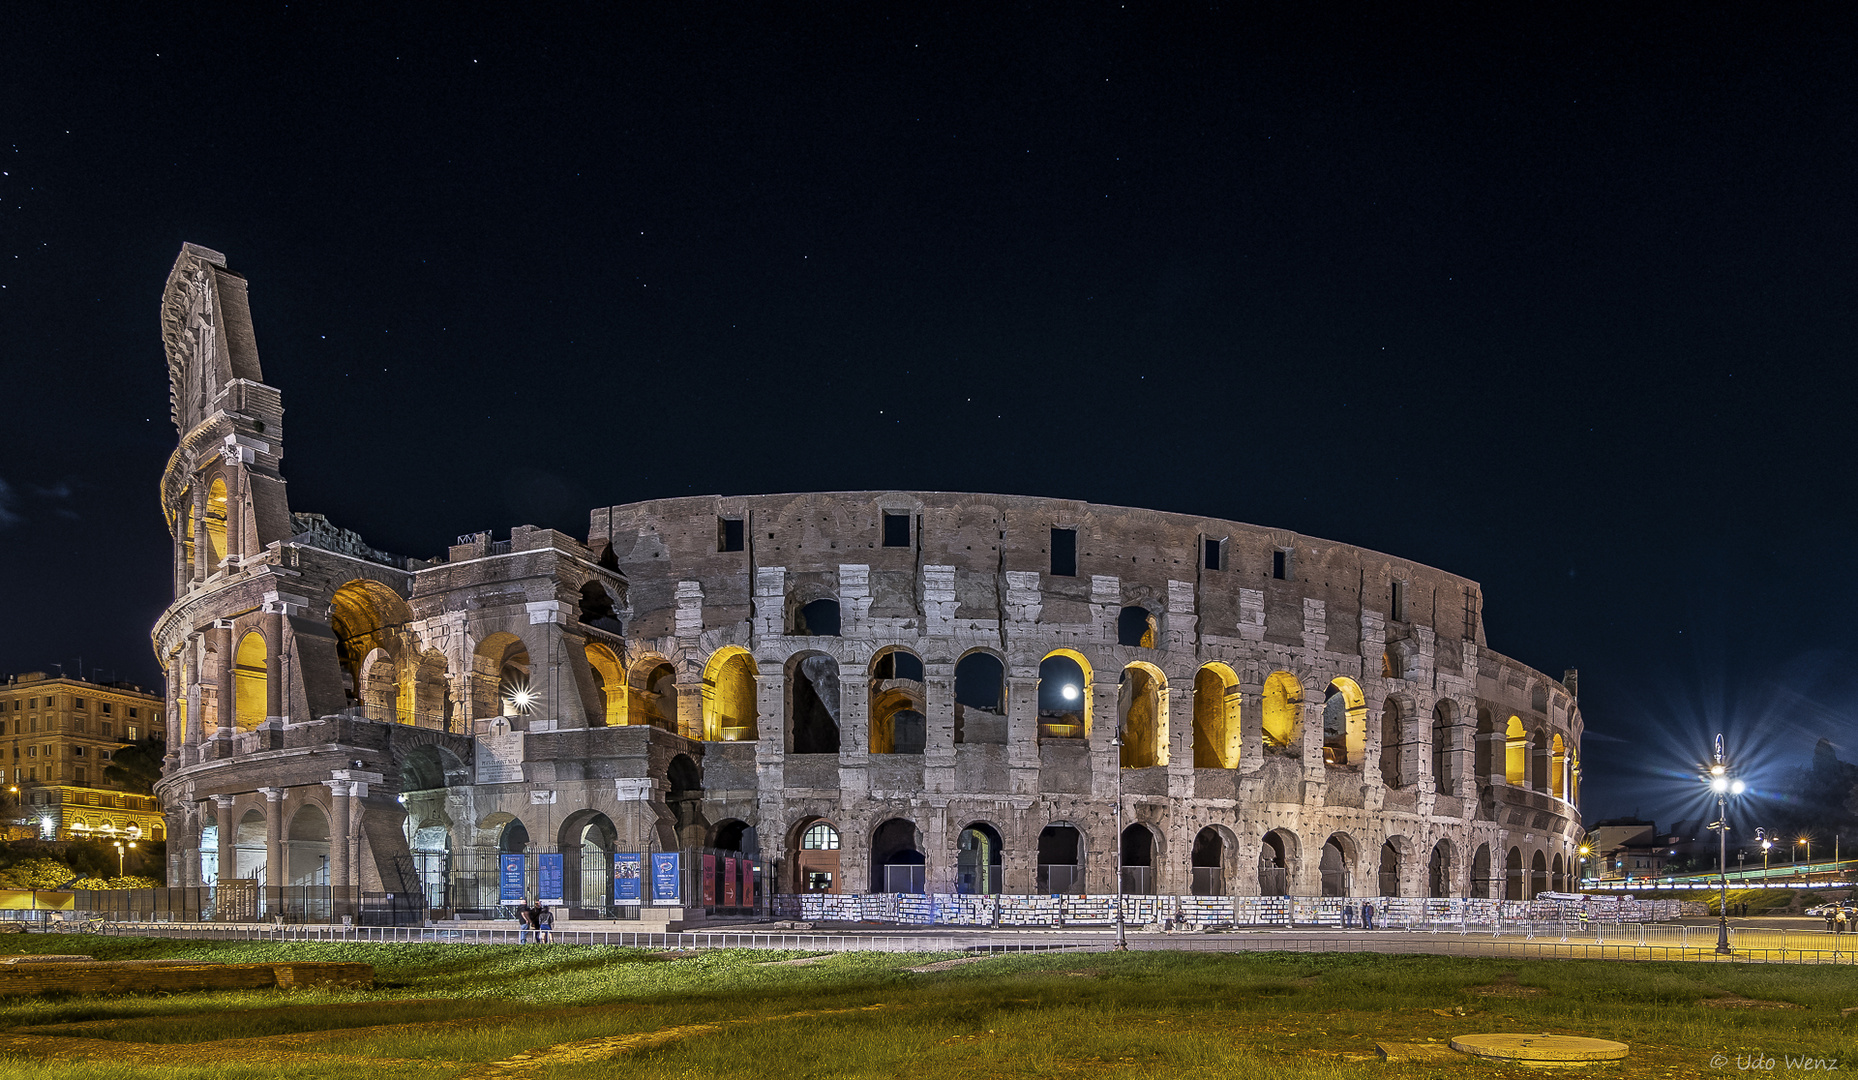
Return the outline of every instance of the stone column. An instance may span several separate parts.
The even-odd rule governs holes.
[[[233,842],[235,825],[233,816],[234,798],[228,795],[215,796],[217,832],[218,877],[221,882],[236,877],[236,853]]]
[[[842,672],[840,676],[840,730],[839,763],[841,791],[850,799],[864,798],[869,793],[871,679],[864,669]]]
[[[190,510],[193,522],[194,548],[194,558],[191,573],[193,582],[202,582],[211,573],[211,541],[206,530],[206,506],[208,481],[201,475],[197,475],[193,484],[193,504]]]
[[[228,625],[214,625],[210,632],[218,658],[216,701],[216,738],[230,738],[235,727],[236,711],[236,688],[233,653],[232,628]]]
[[[1263,682],[1242,682],[1240,706],[1240,747],[1238,768],[1244,773],[1254,773],[1263,767],[1264,747],[1262,727]]]
[[[1502,730],[1474,735],[1476,740],[1483,743],[1487,751],[1487,775],[1476,778],[1481,782],[1496,785],[1506,784],[1507,758],[1507,736]]]
[[[925,708],[924,786],[927,791],[940,793],[953,792],[956,787],[955,737],[954,664],[946,662],[925,662]]]
[[[266,910],[270,911],[282,901],[279,893],[286,879],[285,855],[283,837],[283,788],[263,787],[258,789],[266,797],[266,863],[265,886],[267,890]]]
[[[1036,667],[1011,667],[1006,681],[1007,741],[1006,755],[1010,778],[1010,791],[1016,795],[1037,795],[1039,782],[1040,756],[1037,722],[1038,677]],[[1027,877],[1024,891],[1030,892],[1031,879]]]
[[[352,784],[342,779],[325,782],[332,792],[332,812],[330,824],[329,883],[333,889],[342,889],[350,884],[349,849],[347,838],[349,827]]]
[[[282,658],[284,651],[283,628],[283,615],[279,612],[267,612],[263,618],[263,633],[267,643],[266,682],[266,720],[282,720],[284,716],[284,687]]]

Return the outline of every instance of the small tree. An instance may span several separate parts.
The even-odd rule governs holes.
[[[0,871],[0,888],[19,889],[52,889],[60,887],[77,876],[68,865],[55,859],[40,857],[23,859]]]

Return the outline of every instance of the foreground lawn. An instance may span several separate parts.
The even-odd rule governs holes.
[[[373,963],[381,986],[372,992],[280,991],[14,999],[0,1006],[0,1075],[64,1080],[110,1077],[674,1077],[1135,1077],[1540,1076],[1465,1058],[1385,1064],[1373,1050],[1377,1041],[1420,1043],[1473,1032],[1559,1032],[1613,1038],[1633,1046],[1628,1061],[1589,1072],[1636,1077],[1738,1075],[1757,1053],[1776,1059],[1772,1073],[1788,1072],[1787,1058],[1837,1059],[1840,1072],[1858,1068],[1858,1039],[1841,1010],[1858,1004],[1851,968],[1495,960],[1343,954],[1072,954],[992,958],[920,973],[906,971],[950,956],[843,954],[784,964],[796,955],[742,950],[686,955],[592,946],[278,944],[36,936],[0,942],[0,953],[86,951],[100,959],[339,960]]]

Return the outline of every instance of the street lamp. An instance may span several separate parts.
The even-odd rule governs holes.
[[[126,850],[124,842],[119,840],[114,843],[119,856],[119,878],[125,876],[125,868]],[[134,849],[138,845],[133,841],[127,842],[127,849]]]
[[[1810,882],[1811,872],[1811,836],[1803,836],[1796,840],[1796,848],[1804,844],[1806,851],[1806,876]]]
[[[1709,766],[1705,778],[1710,790],[1717,798],[1719,811],[1718,818],[1713,827],[1719,832],[1719,868],[1721,883],[1719,910],[1719,937],[1715,952],[1720,955],[1732,955],[1728,936],[1727,921],[1726,835],[1728,830],[1726,814],[1726,800],[1731,795],[1740,795],[1745,789],[1744,781],[1730,777],[1724,758],[1722,734],[1718,734],[1715,741],[1714,763]]]
[[[1580,885],[1585,888],[1587,881],[1587,872],[1589,857],[1591,853],[1591,846],[1584,844],[1578,848],[1580,859]]]

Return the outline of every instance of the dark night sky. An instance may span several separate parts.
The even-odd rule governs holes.
[[[584,535],[588,507],[689,493],[881,488],[1006,491],[1216,515],[1394,552],[1483,582],[1492,647],[1551,673],[1582,669],[1588,814],[1690,812],[1674,771],[1719,727],[1774,774],[1824,735],[1857,758],[1851,426],[1856,281],[1854,27],[1848,7],[1702,6],[1631,22],[1614,11],[1509,23],[1469,5],[1443,21],[1416,21],[1404,5],[1171,8],[1076,4],[983,13],[675,5],[667,22],[555,8],[530,20],[410,18],[274,4],[210,18],[170,7],[103,18],[62,5],[11,10],[0,43],[0,373],[0,670],[86,665],[153,684],[147,629],[166,601],[168,549],[155,484],[174,442],[156,314],[162,283],[183,239],[220,249],[250,281],[264,374],[285,393],[290,497],[391,550],[429,556],[462,533],[530,521]]]

